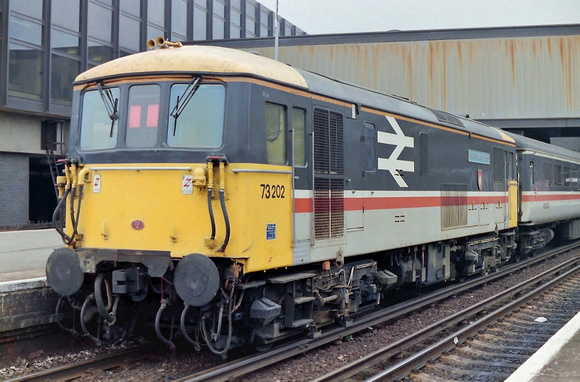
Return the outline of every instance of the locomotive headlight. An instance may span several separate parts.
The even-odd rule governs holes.
[[[207,169],[204,167],[198,167],[194,170],[193,175],[193,180],[192,182],[194,187],[199,188],[205,188],[207,184]]]

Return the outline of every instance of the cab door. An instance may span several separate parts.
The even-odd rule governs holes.
[[[312,231],[313,211],[312,176],[312,154],[311,129],[307,121],[311,120],[306,103],[296,99],[295,105],[290,108],[290,118],[291,144],[293,180],[293,224],[294,228],[293,247],[293,265],[307,264],[311,262]]]

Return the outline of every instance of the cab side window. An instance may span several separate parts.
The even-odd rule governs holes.
[[[305,111],[301,109],[293,108],[292,111],[292,125],[294,144],[293,143],[294,166],[303,167],[306,165],[305,148]]]
[[[286,148],[285,143],[286,121],[286,111],[283,106],[269,103],[266,103],[265,108],[266,140],[267,158],[268,164],[286,164]]]

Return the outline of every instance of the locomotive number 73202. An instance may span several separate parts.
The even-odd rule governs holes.
[[[262,189],[261,197],[262,199],[266,199],[285,198],[285,187],[284,185],[266,184],[260,184],[260,185]]]

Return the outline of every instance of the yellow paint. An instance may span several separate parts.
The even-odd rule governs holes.
[[[211,231],[207,202],[207,188],[194,187],[191,194],[182,193],[183,175],[191,176],[200,167],[205,168],[206,163],[148,164],[97,164],[85,166],[81,171],[88,176],[79,179],[79,186],[84,185],[78,231],[83,238],[76,246],[91,248],[171,251],[171,257],[180,258],[191,253],[199,253],[212,257],[232,258],[243,264],[245,273],[292,265],[292,176],[290,167],[255,164],[227,164],[223,170],[226,179],[220,179],[220,171],[216,168],[208,183],[224,186],[226,207],[230,220],[231,231],[229,244],[224,253],[217,253],[225,238],[225,225],[219,198],[219,190],[214,188],[212,202],[216,227],[216,237],[212,246],[208,242]],[[97,173],[101,176],[100,192],[95,192],[92,181]],[[267,225],[275,225],[275,239],[267,240]],[[131,227],[133,220],[141,220],[145,227],[139,231]],[[67,234],[72,234],[72,224],[67,221]]]
[[[513,228],[517,226],[518,218],[518,186],[517,181],[508,181],[508,186],[509,218],[509,228]]]

